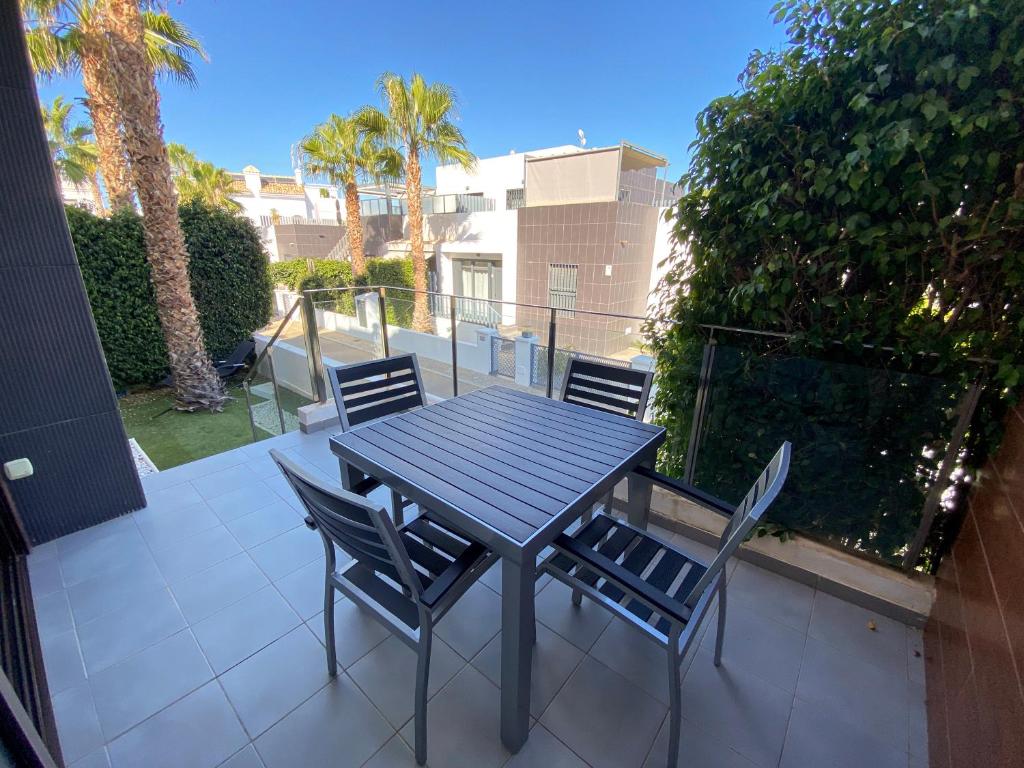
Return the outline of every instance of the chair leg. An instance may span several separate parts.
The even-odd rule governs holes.
[[[717,630],[714,661],[716,667],[721,666],[721,659],[724,640],[725,625],[726,619],[726,585],[725,574],[723,573],[720,578],[718,593],[718,611]]]
[[[573,588],[572,591],[572,604],[578,607],[582,605],[582,593],[579,589]],[[581,519],[581,526],[584,526],[590,522],[593,518],[594,506],[584,513]],[[608,503],[606,497],[605,504]]]
[[[676,768],[678,761],[681,726],[681,696],[680,661],[678,647],[678,636],[675,632],[670,635],[668,655],[670,698],[670,733],[666,768]]]
[[[325,584],[324,617],[324,624],[328,672],[331,677],[337,677],[337,661],[336,656],[333,588],[330,584]]]
[[[614,487],[604,499],[604,509],[605,513],[610,515],[613,513],[614,505]]]
[[[425,765],[427,757],[427,701],[432,632],[431,628],[421,626],[421,636],[418,653],[415,710],[415,757],[418,765]]]
[[[404,510],[402,504],[403,500],[400,494],[393,490],[392,489],[391,494],[394,521],[396,526],[401,526],[404,521]]]

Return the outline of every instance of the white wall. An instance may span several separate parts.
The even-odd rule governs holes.
[[[663,263],[676,251],[686,259],[690,258],[686,247],[674,244],[671,239],[674,220],[666,221],[665,214],[668,209],[663,207],[658,209],[658,219],[653,248],[650,288],[648,299],[648,310],[655,309],[657,302],[656,291],[662,279],[670,267],[669,263]]]
[[[507,189],[523,188],[524,178],[525,155],[516,154],[478,160],[475,171],[469,172],[457,165],[437,166],[436,171],[436,195],[482,193],[484,197],[494,199],[496,212],[505,209]]]
[[[441,278],[440,291],[444,293],[454,293],[451,259],[460,255],[468,257],[476,254],[499,255],[502,269],[502,300],[509,302],[516,301],[518,210],[498,210],[463,214],[433,214],[424,218],[424,240],[431,244],[438,262],[438,268]],[[504,304],[501,308],[503,324],[510,325],[515,324],[515,308]]]

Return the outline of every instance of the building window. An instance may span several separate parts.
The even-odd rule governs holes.
[[[576,304],[578,265],[570,264],[549,264],[549,302],[550,306],[559,310],[558,316],[573,318]]]
[[[508,189],[506,192],[506,210],[512,210],[522,208],[524,205],[524,189],[520,188],[515,189]]]

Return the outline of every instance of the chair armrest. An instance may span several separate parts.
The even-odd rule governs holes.
[[[482,544],[472,543],[449,565],[447,569],[436,578],[421,594],[419,599],[422,604],[429,608],[433,608],[442,597],[450,590],[457,580],[472,569],[480,559],[488,555],[488,550]]]
[[[735,507],[727,502],[686,483],[644,467],[639,467],[633,470],[635,474],[644,477],[653,483],[685,497],[701,506],[709,508],[727,517],[732,517],[735,511]]]

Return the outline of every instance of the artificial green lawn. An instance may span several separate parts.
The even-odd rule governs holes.
[[[172,404],[171,390],[164,388],[131,392],[119,399],[119,406],[128,437],[134,437],[159,469],[165,469],[251,443],[253,439],[244,393],[240,385],[229,386],[229,392],[233,397],[221,413],[199,412],[191,413],[169,410]],[[282,406],[293,414],[297,407],[309,401],[282,389]],[[257,430],[261,436],[270,437],[268,433]]]

